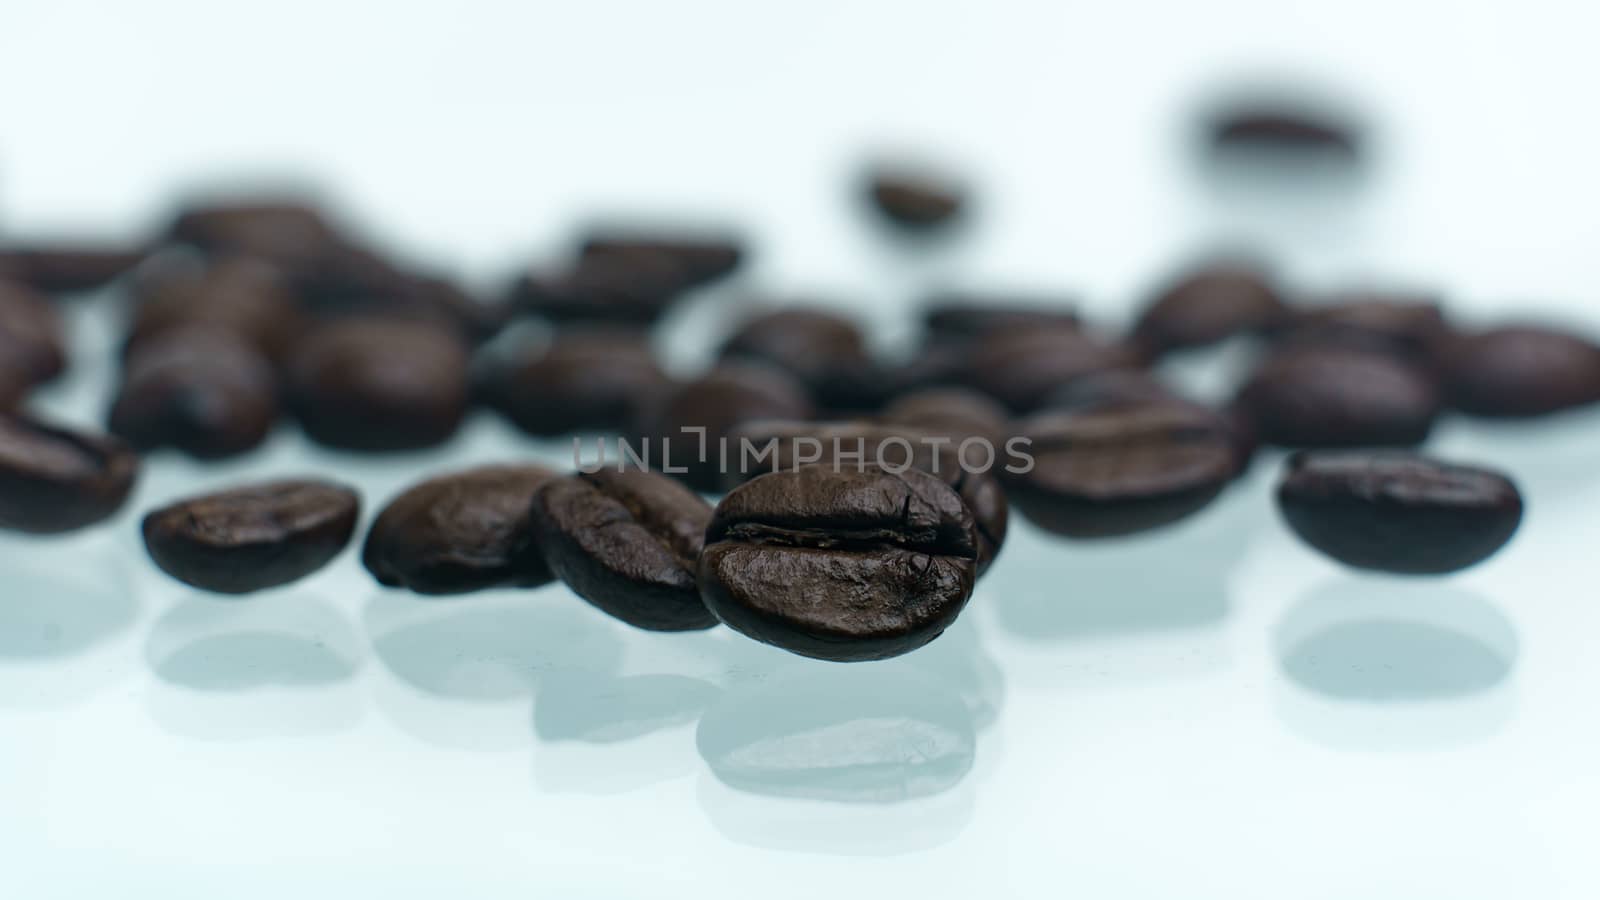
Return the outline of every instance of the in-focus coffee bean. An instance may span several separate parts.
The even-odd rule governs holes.
[[[1054,533],[1076,538],[1116,537],[1154,529],[1180,521],[1208,505],[1239,472],[1240,458],[1235,436],[1225,417],[1196,404],[1171,399],[1142,404],[1043,412],[1016,424],[1019,434],[1030,439],[1034,468],[1008,478],[1009,496],[1031,523]]]
[[[108,414],[108,429],[142,451],[168,446],[201,459],[218,459],[241,454],[257,447],[268,437],[280,414],[278,381],[271,363],[254,345],[232,331],[205,325],[174,327],[139,342],[126,359],[121,383]]]
[[[50,425],[31,418],[0,414],[0,528],[38,534],[52,534],[76,530],[109,518],[123,506],[139,472],[139,460],[133,449],[118,438]]]
[[[700,589],[706,604],[725,624],[749,637],[806,656],[835,661],[857,661],[888,658],[914,650],[937,637],[955,620],[971,595],[976,574],[977,537],[970,510],[944,481],[913,468],[897,474],[873,467],[863,471],[814,465],[759,477],[730,492],[718,506],[707,531],[700,563]]]
[[[529,435],[554,436],[586,431],[616,434],[628,431],[642,414],[672,391],[675,385],[656,360],[646,333],[620,329],[562,332],[547,346],[526,345],[513,348],[507,361],[490,363],[484,393],[486,401]]]
[[[1434,575],[1457,571],[1485,560],[1508,542],[1519,526],[1524,506],[1516,486],[1502,474],[1485,469],[1451,464],[1405,452],[1324,451],[1298,453],[1289,459],[1276,494],[1281,513],[1297,535],[1314,548],[1351,567],[1401,574]]]
[[[721,359],[761,361],[788,371],[806,386],[823,409],[851,411],[875,408],[882,400],[884,382],[868,348],[865,336],[852,319],[823,309],[796,307],[772,311],[749,319],[726,340],[721,349]]]
[[[243,594],[294,582],[322,568],[342,551],[351,539],[359,513],[359,496],[347,486],[325,481],[287,480],[244,486],[182,500],[147,514],[141,528],[147,550],[154,563],[174,579],[204,590],[228,594]]]
[[[17,378],[28,386],[53,379],[66,368],[67,350],[61,321],[51,301],[23,284],[4,280],[0,274],[0,357]]]
[[[656,631],[702,630],[718,622],[702,603],[696,579],[696,568],[712,508],[699,496],[663,475],[639,470],[604,469],[593,473],[579,473],[550,481],[536,492],[531,516],[534,538],[551,571],[583,598],[610,615],[639,628]]]
[[[70,293],[94,290],[106,285],[137,265],[144,255],[144,251],[132,247],[60,244],[32,244],[28,245],[0,245],[0,278],[8,278],[47,294]]]
[[[498,587],[538,587],[554,579],[531,535],[530,514],[535,492],[558,474],[537,464],[483,466],[432,478],[406,489],[378,514],[366,538],[362,554],[363,564],[379,583],[428,595],[457,594]]]
[[[956,219],[966,206],[966,190],[952,179],[903,167],[879,167],[868,173],[866,180],[866,195],[871,204],[887,222],[904,229],[922,231],[945,225]]]
[[[1510,325],[1468,335],[1449,342],[1441,357],[1441,370],[1448,402],[1454,408],[1471,415],[1502,418],[1521,418],[1545,415],[1600,402],[1600,347],[1586,338],[1554,328],[1528,325]]]
[[[1440,394],[1431,374],[1389,353],[1335,346],[1289,347],[1268,357],[1242,387],[1236,398],[1237,407],[1254,422],[1261,442],[1290,447],[1412,446],[1427,439],[1440,408]]]
[[[1160,290],[1139,317],[1134,327],[1133,340],[1148,352],[1155,354],[1213,344],[1235,336],[1261,332],[1279,323],[1288,314],[1288,308],[1267,275],[1258,269],[1239,263],[1216,263],[1189,271]]]
[[[466,411],[469,395],[467,348],[455,334],[420,323],[381,319],[348,319],[323,326],[308,334],[294,349],[287,366],[287,385],[292,407],[304,430],[315,441],[333,447],[359,451],[394,451],[424,448],[441,444],[454,434]]]
[[[704,375],[679,387],[654,409],[643,416],[637,432],[648,440],[649,466],[677,477],[697,490],[715,493],[723,484],[724,452],[731,460],[738,451],[737,442],[726,440],[736,425],[761,420],[804,420],[812,418],[815,409],[804,386],[782,370],[748,363],[725,362]]]
[[[1094,373],[1141,367],[1145,361],[1137,350],[1129,345],[1104,343],[1074,328],[998,331],[977,342],[964,364],[963,380],[966,384],[991,396],[1015,413],[1026,414],[1040,409],[1051,394],[1077,378]]]

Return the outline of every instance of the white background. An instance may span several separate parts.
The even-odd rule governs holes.
[[[197,596],[151,570],[136,539],[138,513],[156,502],[250,475],[312,471],[357,482],[371,507],[423,473],[483,459],[567,456],[556,443],[532,448],[496,421],[478,419],[445,452],[368,461],[310,448],[290,429],[254,456],[216,468],[160,457],[121,518],[66,541],[0,540],[0,894],[17,897],[551,896],[555,897],[1080,896],[1100,898],[1592,898],[1600,894],[1592,840],[1600,799],[1593,643],[1597,417],[1580,415],[1522,428],[1444,422],[1433,449],[1506,467],[1524,485],[1530,514],[1514,544],[1488,564],[1449,580],[1407,581],[1349,574],[1298,546],[1274,519],[1271,456],[1210,511],[1172,531],[1114,544],[1064,544],[1021,524],[955,632],[899,663],[850,667],[805,663],[725,634],[648,636],[603,619],[560,587],[432,602],[378,591],[350,554],[302,584],[237,603]],[[137,233],[162,221],[175,194],[241,175],[316,183],[386,243],[490,285],[593,214],[683,215],[747,226],[760,248],[746,279],[669,322],[665,350],[683,366],[700,358],[745,289],[852,307],[890,344],[905,336],[911,300],[929,283],[1063,288],[1109,326],[1171,266],[1208,245],[1249,241],[1309,288],[1368,281],[1440,289],[1465,320],[1554,315],[1599,329],[1600,143],[1591,3],[1073,3],[651,2],[252,5],[53,1],[0,8],[0,234]],[[1288,205],[1206,184],[1186,151],[1188,113],[1212,88],[1252,75],[1330,88],[1369,114],[1378,152],[1368,178]],[[920,151],[971,176],[981,201],[974,226],[930,251],[893,244],[860,218],[848,189],[859,161],[884,148]],[[815,744],[768,752],[764,794],[727,786],[697,749],[696,730],[777,727],[804,710],[826,725]],[[85,424],[102,415],[114,325],[92,301],[73,313],[80,364],[43,404]],[[1215,389],[1228,367],[1186,363],[1179,374]],[[898,803],[858,796],[887,783],[914,795]],[[840,774],[847,748],[881,763]]]

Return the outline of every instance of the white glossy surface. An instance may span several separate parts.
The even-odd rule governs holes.
[[[923,652],[888,664],[839,667],[801,661],[721,633],[655,637],[610,622],[559,587],[441,602],[379,592],[351,554],[301,584],[240,603],[209,600],[162,578],[145,562],[134,527],[142,508],[255,473],[320,472],[353,480],[373,507],[421,473],[505,456],[565,456],[559,444],[532,448],[495,420],[476,420],[445,452],[368,461],[317,450],[287,430],[262,452],[222,467],[158,458],[123,517],[66,541],[0,540],[0,894],[17,897],[551,896],[555,897],[1080,896],[1101,898],[1600,897],[1592,834],[1600,797],[1594,563],[1600,414],[1515,429],[1446,422],[1433,445],[1440,453],[1504,465],[1525,487],[1530,517],[1508,551],[1460,577],[1419,583],[1345,573],[1301,547],[1274,521],[1271,457],[1212,510],[1172,531],[1108,546],[1059,543],[1021,523],[957,629]],[[692,211],[748,224],[762,246],[745,284],[825,297],[870,317],[888,344],[903,336],[911,295],[942,278],[1081,289],[1089,312],[1110,323],[1174,260],[1217,239],[1254,238],[1307,285],[1370,278],[1444,287],[1467,318],[1549,311],[1598,327],[1600,183],[1593,6],[1575,3],[803,3],[406,4],[285,2],[244,11],[197,2],[12,4],[0,21],[0,232],[148,224],[174,189],[238,170],[320,178],[393,244],[492,278],[593,210]],[[1376,114],[1384,151],[1373,178],[1288,208],[1201,186],[1181,147],[1183,109],[1215,78],[1267,65],[1344,85]],[[925,142],[974,174],[984,199],[978,222],[935,254],[892,245],[860,221],[842,189],[860,153],[883,142]],[[67,418],[96,422],[105,402],[112,324],[85,303],[75,319],[79,365],[44,401]],[[732,288],[671,322],[668,352],[683,366],[705,357],[698,330],[723,326]],[[725,761],[727,740],[811,712],[815,742]],[[1220,362],[1179,373],[1213,389],[1226,382]]]

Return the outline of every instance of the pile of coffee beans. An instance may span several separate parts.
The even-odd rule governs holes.
[[[1261,265],[1232,258],[1197,265],[1160,284],[1123,332],[1098,329],[1078,316],[1074,297],[944,290],[926,298],[917,348],[899,359],[878,351],[860,322],[836,308],[800,303],[746,306],[703,372],[674,372],[655,352],[656,323],[741,268],[753,251],[737,231],[601,226],[579,233],[569,253],[529,265],[492,298],[383,253],[310,201],[287,196],[187,204],[151,239],[131,247],[0,244],[0,528],[37,535],[73,531],[113,517],[131,494],[143,453],[178,453],[208,461],[249,453],[290,420],[313,442],[356,455],[413,451],[447,443],[473,409],[492,410],[532,437],[609,437],[613,458],[571,473],[518,461],[425,475],[384,505],[366,530],[360,560],[378,584],[434,597],[563,582],[592,606],[639,629],[686,632],[719,625],[801,655],[839,661],[882,659],[917,649],[949,627],[1002,554],[1012,504],[1034,527],[1072,541],[1123,538],[1171,526],[1208,507],[1247,471],[1260,445],[1291,449],[1276,496],[1285,522],[1306,544],[1350,568],[1435,576],[1477,564],[1506,544],[1522,520],[1523,500],[1506,475],[1417,454],[1444,416],[1530,418],[1600,403],[1600,345],[1542,322],[1461,327],[1434,296],[1364,290],[1310,299]],[[326,566],[354,540],[363,502],[349,486],[313,478],[242,485],[148,512],[141,529],[151,560],[175,579],[207,591],[239,595],[289,584]],[[88,291],[117,296],[124,326],[104,434],[39,418],[27,398],[71,364],[55,298]],[[864,175],[862,195],[888,228],[920,233],[946,229],[970,207],[970,186],[953,179],[881,166]],[[1356,155],[1360,143],[1344,126],[1256,111],[1216,121],[1212,141]],[[1161,380],[1160,363],[1227,342],[1251,344],[1257,361],[1225,404],[1205,405]]]

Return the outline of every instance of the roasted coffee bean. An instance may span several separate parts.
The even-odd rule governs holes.
[[[278,382],[270,361],[252,344],[231,330],[202,325],[170,328],[140,342],[126,360],[121,384],[107,417],[109,430],[142,451],[169,446],[201,459],[217,459],[244,453],[262,444],[276,422],[280,413]]]
[[[494,335],[507,322],[509,307],[482,303],[459,285],[439,275],[414,271],[370,248],[350,243],[327,247],[321,260],[314,265],[287,268],[294,291],[309,314],[324,322],[346,318],[385,318],[416,322],[454,330],[465,340],[476,343]]]
[[[852,411],[875,408],[881,401],[884,384],[871,355],[864,336],[855,322],[841,315],[820,309],[788,308],[762,314],[746,321],[723,345],[720,356],[726,360],[750,360],[764,362],[790,372],[806,386],[823,409]]]
[[[21,284],[0,280],[0,358],[23,385],[32,385],[52,379],[61,373],[66,365],[66,346],[60,318],[50,300]]]
[[[297,480],[257,484],[186,499],[147,514],[141,529],[149,556],[165,573],[186,584],[217,593],[243,594],[294,582],[322,568],[342,551],[351,539],[359,514],[359,497],[353,490],[332,482]]]
[[[1008,436],[1008,416],[1005,409],[985,394],[962,387],[935,387],[907,393],[885,406],[878,416],[879,420],[892,426],[906,426],[930,433],[949,437],[957,445],[969,438],[980,438],[987,441],[998,450]]]
[[[697,286],[719,280],[738,269],[747,254],[742,239],[732,234],[662,233],[633,230],[600,229],[590,233],[581,240],[579,254],[582,259],[590,261],[602,257],[663,257],[675,263],[682,272],[687,286]]]
[[[1135,323],[1133,340],[1152,354],[1213,344],[1235,336],[1262,332],[1278,324],[1289,310],[1266,274],[1245,265],[1227,263],[1211,265],[1189,272],[1160,290]]]
[[[189,244],[213,254],[246,254],[296,268],[320,264],[330,248],[344,243],[341,233],[312,202],[298,197],[258,197],[199,201],[180,211],[168,228],[168,237],[177,242]]]
[[[803,420],[811,418],[815,409],[803,385],[784,372],[771,367],[729,362],[721,364],[701,377],[679,387],[658,406],[644,415],[637,433],[644,437],[651,455],[646,465],[676,476],[699,491],[713,492],[721,488],[723,447],[731,460],[738,451],[737,442],[725,441],[736,425],[761,420]]]
[[[1194,404],[1168,399],[1141,405],[1115,406],[1103,409],[1046,411],[1017,424],[1018,434],[1031,440],[1032,470],[1008,478],[1009,496],[1031,522],[1051,532],[1077,538],[1123,536],[1172,524],[1207,506],[1240,470],[1234,434],[1223,416]]]
[[[1332,344],[1391,352],[1424,365],[1432,365],[1439,351],[1451,333],[1439,304],[1429,298],[1382,294],[1360,294],[1339,297],[1330,302],[1296,311],[1285,320],[1276,339],[1281,344]]]
[[[595,253],[581,259],[578,264],[564,271],[531,270],[514,279],[505,303],[511,308],[559,323],[584,322],[651,324],[667,313],[682,296],[691,278],[683,263],[668,254],[620,253]]]
[[[947,293],[933,296],[923,305],[923,320],[930,339],[936,341],[964,341],[980,339],[996,332],[1012,330],[1071,328],[1079,327],[1081,323],[1072,298],[1022,298],[1007,296],[994,297],[961,293]]]
[[[304,329],[304,316],[281,271],[270,264],[237,256],[210,262],[189,257],[171,256],[153,260],[149,270],[140,269],[124,353],[129,353],[143,341],[171,329],[202,325],[231,331],[274,360],[282,360]]]
[[[465,413],[469,397],[468,358],[465,346],[454,334],[419,323],[381,319],[349,319],[319,327],[294,348],[287,367],[287,385],[292,407],[307,435],[324,445],[359,451],[385,451],[418,449],[442,444],[454,434]]]
[[[363,565],[381,584],[429,595],[457,594],[498,587],[538,587],[554,579],[532,538],[529,515],[537,489],[559,475],[539,465],[486,465],[426,480],[405,490],[380,512],[367,535],[362,554]]]
[[[977,573],[983,575],[998,554],[1007,534],[1009,509],[996,472],[1007,465],[1020,467],[1027,463],[1010,444],[988,444],[982,436],[957,440],[938,432],[902,425],[881,425],[862,422],[807,423],[773,420],[751,422],[730,431],[728,465],[724,468],[722,486],[726,491],[765,473],[792,471],[811,462],[859,472],[871,465],[896,470],[909,466],[940,478],[955,490],[974,516],[977,533]]]
[[[1218,114],[1209,125],[1209,139],[1214,151],[1252,150],[1279,153],[1328,155],[1353,160],[1360,155],[1360,136],[1354,125],[1316,110],[1269,106],[1231,108]]]
[[[1254,422],[1263,443],[1292,447],[1412,446],[1426,440],[1440,407],[1439,392],[1431,376],[1412,364],[1386,353],[1340,347],[1289,348],[1268,357],[1240,390],[1235,402]]]
[[[695,572],[712,508],[697,495],[667,477],[647,471],[604,469],[591,473],[582,472],[546,483],[535,495],[531,520],[536,543],[553,573],[587,601],[608,614],[637,627],[655,631],[699,630],[714,626],[717,621],[701,601]]]
[[[74,531],[110,517],[123,506],[137,476],[140,462],[134,450],[118,438],[55,427],[29,418],[0,414],[0,528],[39,534]]]
[[[1600,402],[1600,348],[1588,339],[1563,331],[1539,326],[1511,325],[1451,340],[1442,354],[1443,381],[1450,406],[1476,416],[1514,418],[1539,416]]]
[[[727,625],[751,638],[806,656],[837,661],[879,660],[909,652],[933,640],[954,621],[970,597],[976,575],[977,536],[971,513],[956,493],[937,477],[912,469],[896,474],[877,468],[859,470],[813,465],[759,477],[730,492],[719,504],[709,526],[699,564],[701,594],[710,610]]]
[[[963,376],[965,383],[995,398],[1015,413],[1026,414],[1039,409],[1053,392],[1077,378],[1094,373],[1139,367],[1144,363],[1141,354],[1129,345],[1105,344],[1074,328],[999,331],[978,342],[967,359]]]
[[[917,349],[909,358],[883,372],[885,397],[893,397],[928,388],[958,386],[965,382],[971,349],[969,341],[929,340]]]
[[[1516,486],[1503,475],[1486,469],[1450,464],[1405,452],[1301,452],[1290,458],[1276,493],[1280,510],[1295,533],[1314,548],[1349,566],[1392,573],[1426,575],[1450,573],[1479,563],[1504,546],[1518,528],[1524,507]]]
[[[38,244],[23,246],[0,246],[0,277],[19,282],[41,292],[52,294],[95,290],[109,283],[137,265],[144,255],[143,251],[130,247],[56,244]]]
[[[965,189],[951,180],[926,173],[894,168],[880,168],[868,174],[866,192],[870,202],[889,223],[908,230],[927,230],[944,225],[957,218],[966,204]]]
[[[0,357],[0,414],[10,413],[24,404],[34,384],[33,380],[10,360]]]
[[[484,392],[488,402],[524,431],[535,436],[555,436],[584,431],[620,433],[630,428],[640,415],[671,391],[674,385],[655,358],[647,335],[634,330],[559,333],[549,347],[518,347],[505,363],[492,364]]]
[[[1095,410],[1168,401],[1176,397],[1174,391],[1145,371],[1133,369],[1118,369],[1091,373],[1071,380],[1049,394],[1043,404],[1044,408],[1052,410]]]

